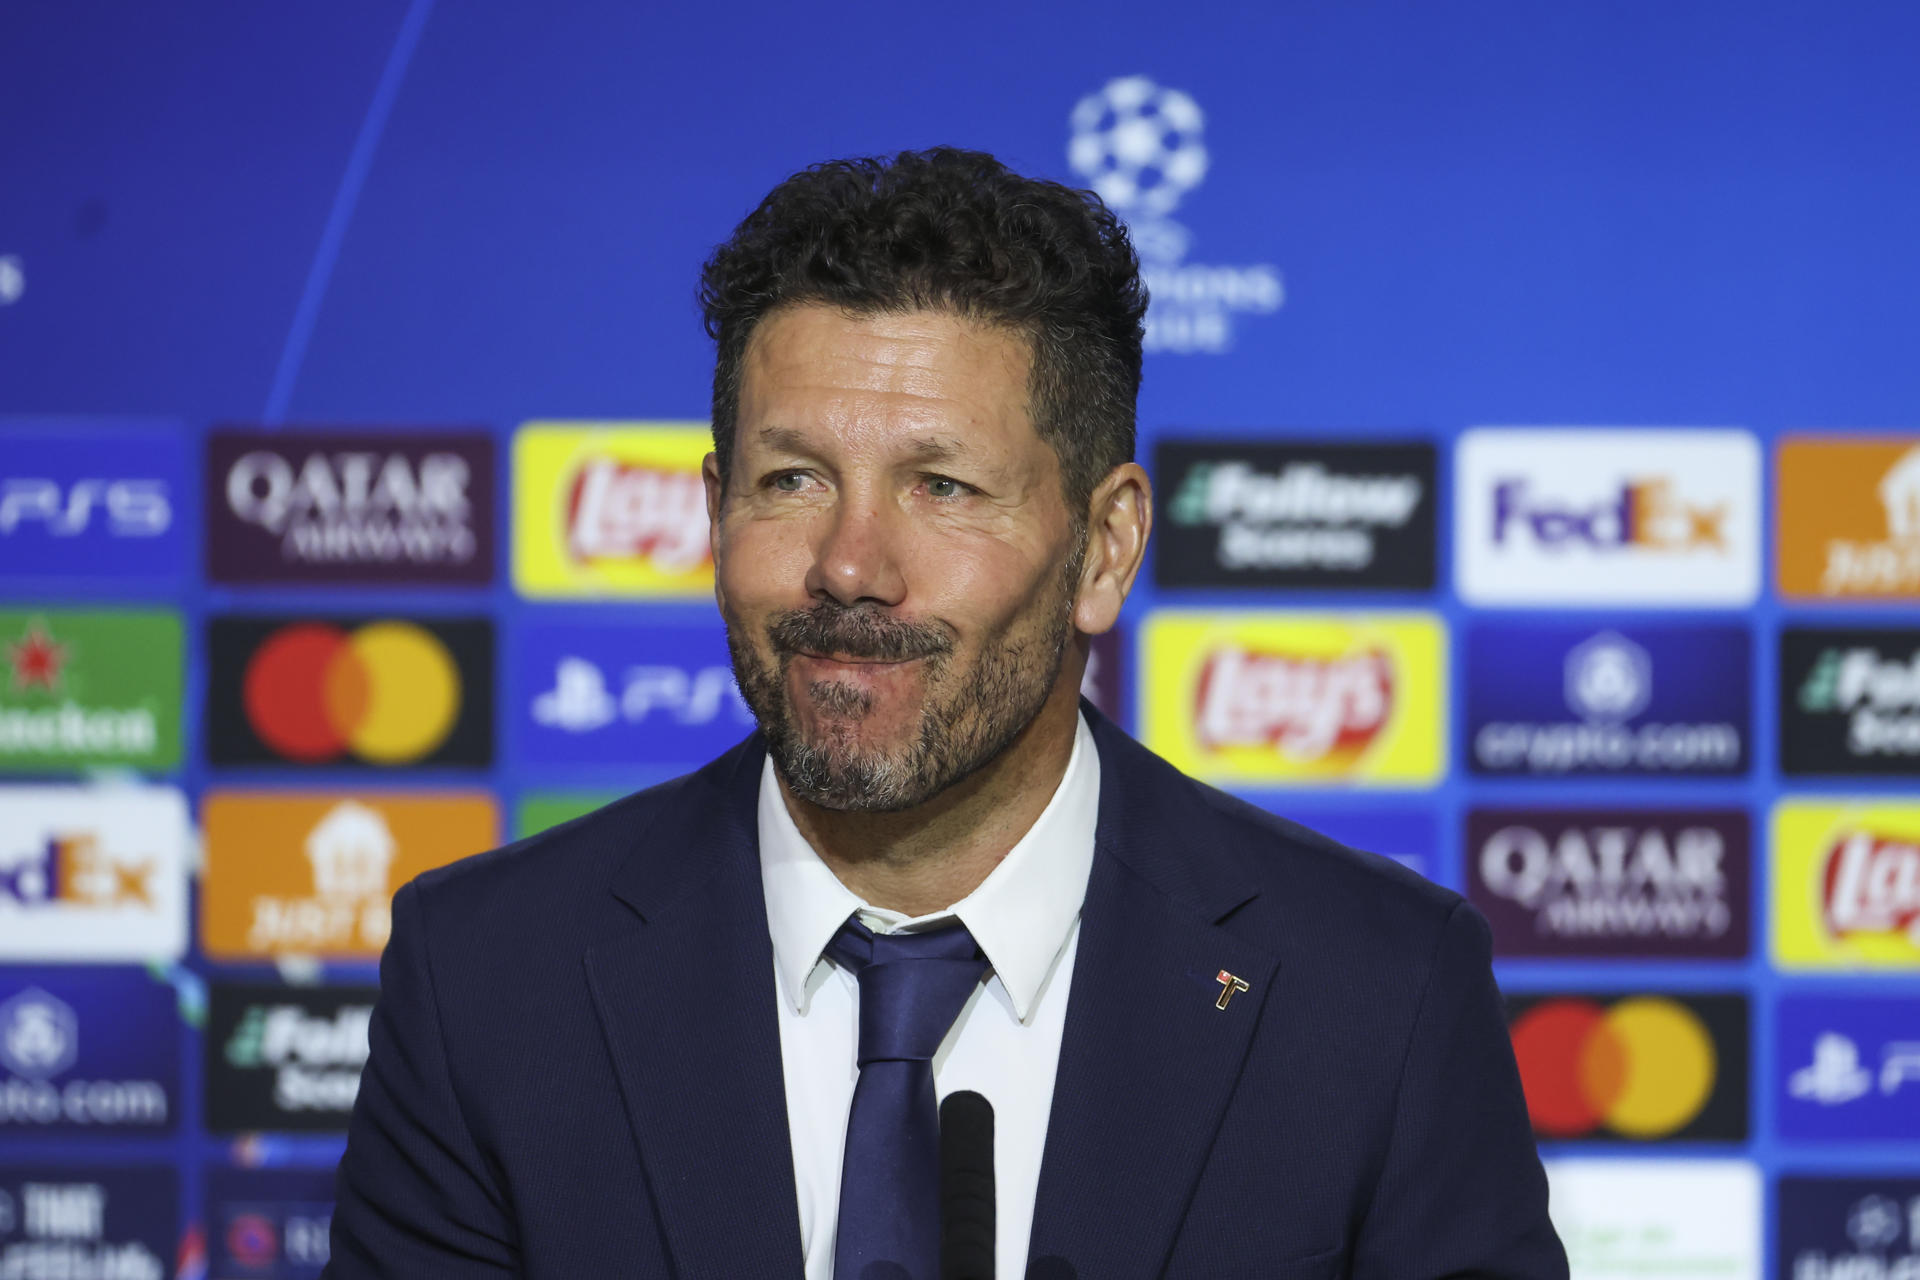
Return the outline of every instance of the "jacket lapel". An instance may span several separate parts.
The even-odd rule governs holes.
[[[1279,966],[1276,958],[1218,923],[1255,894],[1207,837],[1216,825],[1185,789],[1192,785],[1104,721],[1094,720],[1103,771],[1096,857],[1086,898],[1036,1202],[1030,1249],[1030,1275],[1123,1280],[1161,1274],[1237,1080]],[[1219,1008],[1223,972],[1248,984]]]
[[[757,737],[679,785],[689,790],[664,804],[669,815],[639,837],[641,846],[617,874],[612,891],[637,913],[629,929],[594,945],[586,954],[587,975],[676,1275],[689,1278],[800,1277],[803,1261],[783,1080],[772,954],[758,864],[755,808],[762,752]]]

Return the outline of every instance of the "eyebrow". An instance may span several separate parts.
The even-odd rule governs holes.
[[[925,436],[904,442],[903,452],[907,461],[923,464],[972,457],[972,452],[962,440],[950,437]],[[814,452],[813,442],[807,434],[795,428],[782,426],[765,426],[756,433],[761,443],[770,449],[798,454],[810,454]]]

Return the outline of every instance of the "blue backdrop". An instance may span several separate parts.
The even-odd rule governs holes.
[[[1751,954],[1501,961],[1511,993],[1734,992],[1750,999],[1749,1043],[1719,1057],[1752,1099],[1743,1140],[1555,1143],[1549,1156],[1750,1160],[1764,1179],[1753,1257],[1773,1276],[1811,1249],[1906,1257],[1920,1239],[1873,1230],[1869,1202],[1905,1205],[1920,1165],[1920,1133],[1897,1047],[1920,1040],[1920,959],[1802,974],[1772,955],[1767,816],[1783,793],[1913,800],[1915,776],[1827,777],[1786,787],[1778,769],[1781,625],[1920,627],[1920,590],[1803,606],[1775,585],[1774,448],[1784,434],[1920,434],[1920,181],[1912,157],[1920,126],[1920,9],[1905,3],[1359,3],[896,6],[648,6],[589,0],[533,8],[490,0],[104,6],[15,0],[0,23],[8,66],[0,87],[0,480],[57,470],[47,438],[140,440],[171,486],[165,555],[103,541],[80,560],[48,530],[73,507],[74,470],[49,508],[27,489],[0,522],[0,612],[133,602],[182,613],[189,649],[182,762],[144,771],[198,799],[211,786],[363,788],[365,772],[210,765],[206,727],[206,621],[224,614],[487,617],[497,630],[491,766],[403,768],[373,784],[491,791],[511,827],[528,793],[622,791],[683,767],[732,734],[733,704],[697,681],[721,650],[699,598],[528,600],[510,574],[515,430],[526,421],[704,421],[712,354],[692,298],[697,264],[777,180],[816,159],[948,142],[993,151],[1020,170],[1103,188],[1135,227],[1158,299],[1140,409],[1143,461],[1157,442],[1427,441],[1438,449],[1429,527],[1441,550],[1432,589],[1181,587],[1176,565],[1142,576],[1127,631],[1158,607],[1428,613],[1446,628],[1444,752],[1433,784],[1237,788],[1468,890],[1467,813],[1477,807],[1745,810],[1753,823]],[[1759,440],[1762,588],[1746,609],[1469,610],[1455,587],[1455,439],[1479,425],[1742,429]],[[492,433],[490,586],[220,586],[205,575],[207,433],[220,426]],[[1736,629],[1752,648],[1744,688],[1684,633],[1691,699],[1641,717],[1743,723],[1740,764],[1690,773],[1473,774],[1468,754],[1469,652],[1495,684],[1506,653],[1647,625]],[[236,1183],[231,1168],[329,1165],[336,1137],[211,1137],[204,1122],[204,982],[271,979],[270,967],[208,964],[198,943],[182,963],[156,962],[189,1023],[165,1080],[176,1118],[164,1135],[0,1127],[0,1193],[36,1170],[176,1169],[182,1275],[314,1275],[313,1181]],[[687,683],[604,708],[583,668],[575,702],[533,705],[584,640],[610,680],[621,659],[657,668],[685,637]],[[1858,1049],[1876,1111],[1827,1124],[1789,1081],[1829,1032]],[[107,985],[75,992],[0,955],[0,992],[49,991],[97,1022]],[[609,764],[552,735],[605,714],[633,748]],[[1562,714],[1560,649],[1504,694]],[[1133,726],[1160,679],[1129,640],[1118,702]],[[676,756],[634,726],[667,713],[701,725]],[[280,978],[364,984],[369,966],[285,963]],[[98,509],[136,526],[140,498],[100,492]],[[93,1184],[148,1198],[146,1175],[102,1174]],[[1833,1056],[1830,1095],[1856,1078]],[[615,627],[646,628],[623,656]],[[1612,1274],[1586,1239],[1587,1274]],[[1489,695],[1488,716],[1528,717]],[[152,1224],[153,1201],[121,1220]]]

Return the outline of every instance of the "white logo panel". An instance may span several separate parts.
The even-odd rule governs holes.
[[[1742,1160],[1588,1159],[1546,1160],[1550,1194],[1550,1216],[1568,1254],[1571,1280],[1688,1280],[1708,1275],[1720,1280],[1759,1280],[1762,1273],[1762,1179],[1756,1165]]]
[[[1474,428],[1461,437],[1456,457],[1455,518],[1458,591],[1467,603],[1492,606],[1629,605],[1673,608],[1745,606],[1756,599],[1760,581],[1760,450],[1753,435],[1735,430]]]
[[[94,788],[73,786],[0,788],[0,961],[49,961],[134,962],[180,957],[187,941],[186,876],[190,821],[184,795],[172,787],[115,786]]]

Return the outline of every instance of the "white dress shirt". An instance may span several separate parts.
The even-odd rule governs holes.
[[[945,911],[913,918],[867,904],[845,887],[809,845],[787,811],[770,757],[764,766],[758,800],[758,829],[762,876],[779,990],[779,1030],[807,1280],[831,1280],[842,1163],[851,1101],[858,1074],[857,980],[821,954],[839,927],[855,912],[876,933],[930,929],[959,919],[983,951],[992,969],[969,998],[933,1060],[936,1094],[974,1089],[994,1106],[998,1275],[1024,1276],[1035,1198],[1077,943],[1081,908],[1093,860],[1101,768],[1090,730],[1080,717],[1067,769],[1055,793],[1035,823],[975,891]]]

